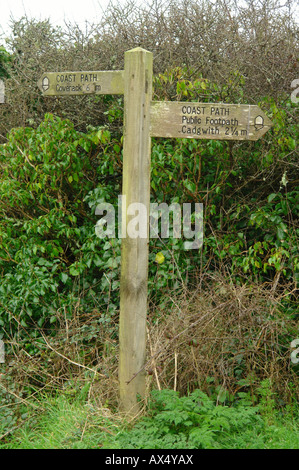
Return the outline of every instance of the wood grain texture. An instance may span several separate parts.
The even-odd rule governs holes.
[[[211,103],[185,102],[151,102],[151,137],[158,137],[190,138],[224,140],[257,140],[269,130],[272,125],[271,121],[258,106],[254,105]]]
[[[42,75],[37,84],[44,96],[55,96],[59,95],[66,96],[92,94],[124,94],[124,71],[82,71],[78,72],[64,71],[62,72],[47,72]]]
[[[120,347],[119,366],[119,377],[121,408],[132,415],[138,411],[137,394],[144,398],[145,390],[145,371],[141,372],[128,384],[133,375],[141,369],[145,363],[146,343],[147,288],[148,270],[148,241],[149,233],[148,220],[150,196],[150,157],[151,149],[150,126],[150,105],[152,97],[152,53],[148,52],[141,48],[137,48],[125,53],[124,127],[123,174],[123,188],[122,192],[125,197],[125,203],[122,208],[122,225],[126,230],[133,217],[127,213],[127,207],[133,203],[141,203],[147,212],[146,223],[146,237],[130,238],[126,231],[126,238],[122,238],[121,267],[120,301],[119,342]]]

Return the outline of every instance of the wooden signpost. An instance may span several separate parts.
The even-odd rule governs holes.
[[[181,102],[152,102],[152,91],[153,59],[150,52],[138,47],[125,53],[125,64],[124,71],[83,72],[48,72],[43,74],[38,83],[40,90],[47,96],[61,95],[106,94],[124,94],[123,188],[122,223],[124,232],[122,240],[121,263],[119,338],[119,390],[122,409],[131,414],[135,414],[139,409],[137,396],[144,397],[145,391],[145,373],[144,369],[146,350],[147,281],[148,271],[149,217],[146,222],[146,236],[134,238],[127,236],[127,229],[134,216],[129,214],[127,209],[132,203],[142,204],[149,215],[150,184],[151,137],[164,137],[230,140],[258,140],[273,124],[257,106],[236,104]]]

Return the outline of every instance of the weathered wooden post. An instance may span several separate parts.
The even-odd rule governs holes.
[[[120,304],[119,341],[120,346],[119,367],[119,376],[121,405],[124,410],[133,413],[138,411],[137,395],[144,398],[145,388],[145,370],[141,370],[132,381],[133,376],[144,366],[146,349],[147,282],[148,272],[148,244],[149,230],[148,225],[150,194],[150,164],[151,148],[150,125],[150,106],[152,98],[152,53],[140,48],[136,48],[125,53],[124,88],[124,148],[123,152],[122,225],[123,231],[121,263]],[[135,204],[140,223],[137,238],[130,233],[128,229],[133,220],[135,214],[128,214],[128,209],[131,204]]]
[[[152,54],[139,47],[125,53],[125,71],[115,71],[45,72],[37,83],[44,96],[98,94],[124,94],[124,143],[122,219],[122,225],[124,232],[122,243],[121,290],[120,303],[120,347],[119,370],[120,394],[121,406],[123,410],[134,413],[138,410],[137,395],[144,396],[145,388],[145,375],[142,371],[132,380],[133,376],[143,367],[145,360],[146,337],[147,287],[148,257],[148,226],[150,187],[150,149],[151,145],[150,128],[150,105],[152,97]],[[132,203],[136,203],[140,209],[143,222],[139,228],[139,236],[134,238],[129,228],[132,218],[127,209]]]

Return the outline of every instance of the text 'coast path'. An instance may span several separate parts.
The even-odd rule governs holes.
[[[263,113],[257,105],[237,104],[206,103],[190,102],[174,102],[164,101],[162,102],[152,102],[151,107],[151,137],[158,137],[189,138],[206,139],[229,140],[257,140],[270,129],[272,123],[268,117]]]

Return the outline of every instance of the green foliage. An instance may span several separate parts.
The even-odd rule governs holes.
[[[113,449],[193,449],[230,448],[260,448],[271,447],[271,432],[275,430],[282,438],[283,434],[280,424],[267,430],[268,422],[264,421],[259,412],[259,408],[242,400],[232,406],[216,405],[215,401],[200,390],[196,390],[188,396],[179,397],[178,393],[171,390],[156,390],[152,392],[146,417],[142,418],[130,429],[126,428],[113,438],[109,438],[104,442],[103,447]],[[298,449],[299,442],[294,427],[293,444]],[[271,409],[272,417],[275,410]],[[270,412],[268,408],[268,417]]]
[[[299,261],[297,245],[298,232],[291,227],[288,227],[288,217],[298,218],[299,196],[299,191],[294,191],[284,194],[280,192],[270,194],[262,207],[251,213],[249,225],[257,229],[262,229],[260,237],[256,237],[254,245],[249,247],[248,254],[243,260],[244,271],[247,272],[250,268],[254,270],[263,268],[264,273],[272,267],[277,272],[281,272],[288,278],[299,275]]]
[[[9,69],[11,61],[11,57],[10,55],[3,46],[0,46],[0,79],[3,78],[8,78],[9,76]]]
[[[249,427],[262,427],[262,422],[257,413],[257,409],[253,407],[247,407],[240,405],[236,408],[223,406],[216,406],[214,401],[198,389],[189,396],[181,397],[175,392],[171,390],[162,391],[153,391],[152,393],[148,416],[141,420],[130,430],[119,434],[114,442],[104,444],[105,447],[114,448],[179,448],[183,449],[192,448],[213,448],[218,447],[218,443],[224,440],[226,435],[240,432]]]
[[[157,99],[163,100],[180,101],[219,102],[217,101],[228,102],[243,102],[245,80],[243,75],[237,71],[231,71],[226,83],[221,86],[215,82],[203,77],[201,73],[196,68],[186,67],[175,67],[168,70],[166,72],[157,74],[154,78],[154,91]]]
[[[0,325],[12,331],[16,323],[25,327],[28,323],[49,328],[56,321],[59,309],[65,308],[70,316],[73,304],[83,291],[80,302],[84,311],[93,309],[96,299],[100,299],[98,307],[111,318],[118,309],[120,239],[99,239],[95,233],[95,209],[100,202],[110,202],[117,208],[117,198],[121,191],[122,151],[122,137],[118,127],[122,119],[122,100],[108,96],[106,105],[109,127],[91,128],[86,135],[76,131],[72,123],[49,114],[37,129],[21,128],[12,130],[8,137],[8,142],[0,147],[0,262],[1,276]],[[216,270],[223,266],[228,267],[241,283],[244,277],[262,281],[272,280],[279,274],[281,281],[294,281],[298,275],[298,229],[296,225],[298,214],[298,193],[292,184],[295,177],[292,167],[297,130],[294,124],[295,108],[291,102],[275,103],[270,99],[265,99],[258,104],[267,111],[274,123],[274,128],[261,140],[253,143],[243,142],[237,145],[225,141],[185,139],[152,139],[151,202],[182,203],[204,202],[204,244],[202,250],[183,250],[184,239],[174,239],[171,230],[169,239],[150,239],[149,289],[153,299],[158,302],[163,300],[164,289],[180,288],[187,278],[192,282],[198,267]],[[201,77],[193,79],[194,72],[186,68],[176,68],[168,72],[156,76],[154,85],[157,99],[167,99],[208,102],[212,100],[241,101],[244,77],[236,71],[226,86],[222,87]],[[165,260],[161,265],[155,262],[157,252],[163,253]]]
[[[55,449],[82,448],[93,447],[95,441],[99,442],[104,438],[107,431],[112,432],[116,427],[116,420],[111,419],[98,413],[94,406],[85,402],[83,403],[79,400],[72,400],[64,394],[56,397],[40,397],[42,404],[44,408],[34,412],[28,403],[29,406],[27,415],[24,419],[22,427],[15,432],[12,426],[9,428],[12,432],[11,441],[6,443],[7,439],[3,440],[0,447],[9,448],[36,449]],[[0,417],[0,435],[1,433],[1,423],[2,419]]]
[[[30,355],[38,352],[39,328],[54,336],[61,322],[73,318],[75,313],[84,319],[95,310],[92,321],[85,325],[81,322],[71,338],[71,344],[89,344],[96,341],[100,331],[115,337],[119,304],[120,238],[98,238],[95,232],[97,204],[107,201],[114,206],[117,220],[118,196],[121,192],[122,158],[122,98],[105,97],[107,126],[88,127],[88,133],[78,132],[72,122],[48,114],[37,129],[25,127],[13,129],[7,137],[7,143],[0,146],[0,336],[11,337],[18,333],[18,341]],[[169,238],[150,238],[149,273],[149,293],[152,304],[159,305],[169,302],[165,293],[197,284],[199,271],[213,273],[223,269],[232,275],[235,283],[270,282],[287,287],[280,308],[286,319],[296,311],[292,290],[298,271],[298,192],[296,187],[295,146],[298,130],[295,125],[295,106],[289,101],[275,102],[267,97],[258,104],[274,122],[273,128],[258,142],[234,142],[188,139],[152,139],[151,203],[204,203],[204,243],[201,250],[184,250],[185,238],[175,239],[171,228]],[[185,67],[171,70],[155,77],[155,99],[240,102],[243,98],[244,77],[236,71],[226,86],[221,86],[201,77],[193,79],[194,72]],[[240,364],[234,373],[237,380],[245,378],[247,368],[245,350],[232,340],[230,355]],[[294,332],[286,326],[287,333],[280,340],[281,353],[285,354]],[[246,333],[250,347],[254,348],[256,343],[249,329]],[[265,302],[263,318],[270,318],[268,306]],[[156,263],[157,252],[163,254],[163,263]],[[154,318],[161,313],[155,309]]]
[[[203,202],[205,210],[204,215],[204,244],[201,256],[198,252],[183,253],[178,241],[172,239],[168,246],[180,253],[180,258],[175,258],[184,276],[190,268],[186,266],[187,259],[192,266],[207,264],[215,269],[222,265],[228,266],[235,275],[251,277],[257,281],[273,280],[277,274],[286,281],[298,281],[298,192],[296,188],[296,140],[298,136],[298,130],[296,126],[295,105],[288,100],[275,103],[271,98],[264,98],[259,104],[273,121],[274,125],[264,138],[256,142],[242,142],[237,144],[230,142],[213,140],[173,139],[153,139],[152,156],[152,199],[156,201],[177,202]],[[155,78],[156,99],[165,99],[208,102],[221,100],[231,102],[244,102],[242,92],[245,80],[237,71],[228,86],[220,87],[206,79],[189,80],[193,70],[177,68]],[[156,244],[157,248],[163,248],[162,244]]]
[[[12,398],[4,404],[4,411],[0,416],[0,449],[65,449],[69,448],[147,449],[186,449],[235,448],[239,449],[252,448],[278,448],[299,449],[298,420],[298,408],[294,409],[292,413],[281,416],[276,409],[264,404],[265,397],[269,397],[269,383],[261,383],[261,407],[254,406],[243,397],[237,404],[229,406],[217,405],[214,399],[197,390],[188,396],[179,397],[178,393],[171,390],[152,391],[146,415],[130,425],[119,416],[93,403],[88,397],[92,384],[86,381],[84,386],[73,388],[65,387],[64,391],[51,396],[43,395],[20,402],[14,408],[15,413],[11,411]]]
[[[265,379],[260,385],[257,391],[260,397],[259,406],[260,411],[264,418],[267,424],[273,424],[274,413],[275,407],[275,395],[272,390],[271,380]]]
[[[119,256],[119,243],[115,241],[100,240],[96,235],[94,228],[96,221],[93,210],[93,200],[106,199],[117,193],[117,185],[97,186],[97,181],[101,176],[101,172],[113,172],[113,164],[108,155],[110,133],[104,129],[98,129],[87,135],[77,132],[69,121],[47,115],[44,121],[36,130],[29,128],[21,128],[13,130],[8,137],[8,142],[0,147],[0,181],[1,185],[0,206],[0,267],[1,277],[0,324],[5,331],[13,332],[16,325],[25,327],[32,324],[42,327],[48,327],[56,321],[56,315],[60,308],[66,308],[67,315],[71,315],[73,306],[79,293],[73,281],[79,276],[85,275],[82,286],[78,285],[79,289],[85,289],[85,301],[89,301],[89,310],[97,294],[102,294],[102,303],[100,307],[109,305],[111,316],[115,310],[115,304],[108,299],[111,283],[116,282],[117,274],[115,270]],[[101,157],[101,145],[106,159],[102,166],[98,163]],[[92,159],[92,153],[98,151]]]

